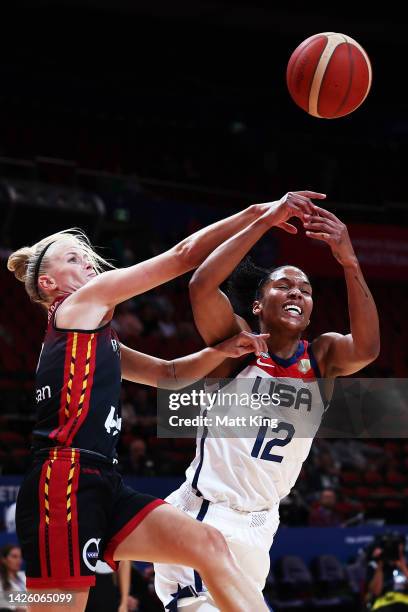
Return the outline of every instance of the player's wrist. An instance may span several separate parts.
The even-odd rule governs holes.
[[[341,258],[340,262],[344,269],[348,269],[353,271],[357,270],[359,266],[357,257],[356,256],[353,251],[353,253],[352,253]]]
[[[217,344],[212,347],[208,347],[204,349],[203,350],[204,354],[209,358],[211,358],[216,361],[216,360],[220,360],[222,355],[224,355],[223,346],[224,342]]]
[[[259,204],[254,204],[249,207],[252,211],[254,218],[257,218],[261,216],[269,210],[270,204],[271,203],[257,203]]]

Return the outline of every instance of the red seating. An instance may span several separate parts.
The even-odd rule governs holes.
[[[393,486],[400,487],[404,485],[407,481],[407,479],[405,475],[399,472],[395,471],[389,471],[386,475],[385,480],[388,485]]]
[[[394,456],[400,453],[401,447],[401,445],[397,442],[392,441],[389,441],[385,442],[384,447],[385,451]]]
[[[357,485],[361,483],[361,477],[359,473],[358,472],[346,471],[342,471],[341,476],[342,482],[348,486]]]
[[[359,486],[354,489],[354,495],[359,499],[363,501],[369,497],[372,491],[372,489],[368,487],[364,486]]]
[[[6,431],[0,433],[0,442],[10,447],[15,446],[25,446],[26,442],[25,437],[21,434],[16,432]]]
[[[372,470],[368,470],[364,475],[364,479],[367,484],[372,484],[370,485],[377,484],[382,484],[383,482],[383,478],[379,472]]]
[[[383,504],[383,508],[390,510],[399,510],[403,508],[405,503],[401,500],[385,500]]]

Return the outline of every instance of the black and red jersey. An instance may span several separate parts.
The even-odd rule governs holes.
[[[33,447],[34,451],[55,446],[76,448],[101,454],[112,461],[116,457],[116,447],[121,426],[120,405],[121,374],[120,345],[116,334],[109,322],[102,327],[94,330],[61,329],[55,326],[55,314],[64,297],[54,302],[48,312],[48,325],[36,372],[36,387],[37,421],[33,431]]]

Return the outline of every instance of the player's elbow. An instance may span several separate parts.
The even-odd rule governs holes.
[[[207,276],[198,268],[193,275],[189,283],[189,293],[191,301],[193,302],[200,298],[207,292],[209,288],[209,284]]]
[[[188,237],[174,247],[173,248],[175,257],[182,269],[186,272],[192,270],[196,268],[201,264],[203,259],[203,255],[200,251],[199,245],[194,237]]]
[[[371,355],[371,360],[374,361],[379,357],[380,353],[380,343],[374,347],[374,348]]]
[[[367,366],[370,362],[371,363],[377,359],[380,353],[380,342],[373,342],[366,346],[360,348],[356,355],[359,360],[366,362]]]
[[[370,360],[370,362],[374,361],[379,357],[380,351],[380,340],[378,337],[378,340],[376,340],[368,347],[367,352],[367,356]]]

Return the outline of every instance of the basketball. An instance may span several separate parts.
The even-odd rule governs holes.
[[[372,71],[370,61],[367,54],[360,44],[350,37],[344,34],[328,32],[313,35],[302,42],[291,55],[287,68],[286,80],[290,95],[297,105],[314,117],[330,119],[341,117],[350,114],[362,104],[370,90],[372,78]]]

